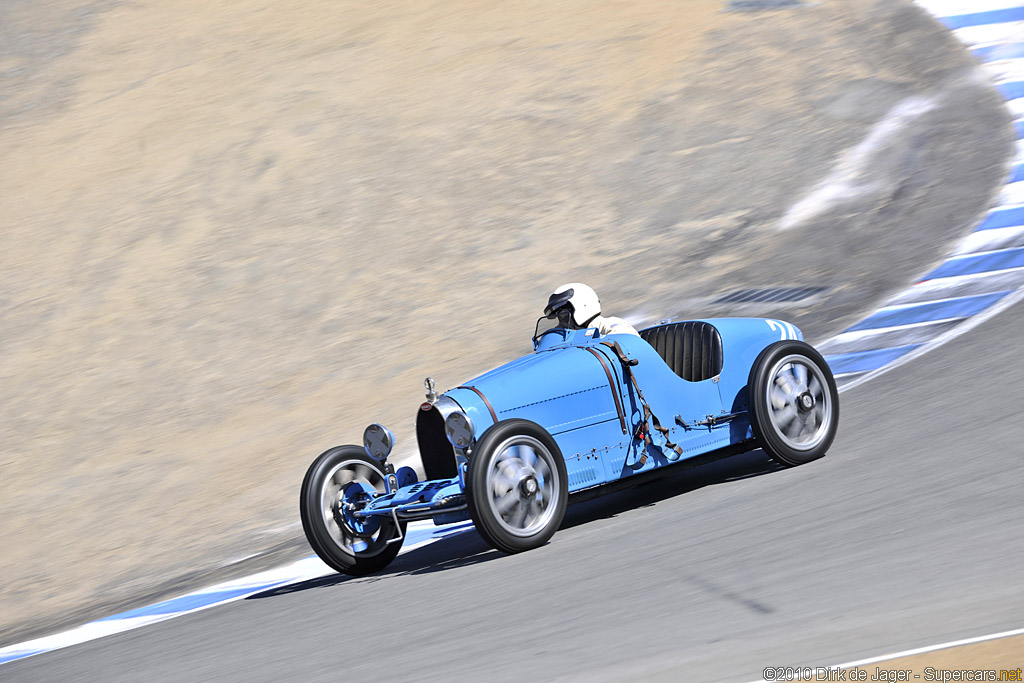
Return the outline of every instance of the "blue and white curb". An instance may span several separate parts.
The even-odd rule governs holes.
[[[315,555],[282,567],[269,570],[239,579],[218,584],[151,605],[103,618],[64,632],[17,644],[0,649],[0,664],[112,635],[246,598],[268,590],[336,574]],[[430,521],[410,523],[401,553],[405,553],[445,537],[463,533],[473,528],[472,523],[466,522],[437,528]]]
[[[1019,0],[916,0],[918,4],[938,18],[981,62],[981,70],[1006,100],[1013,117],[1017,136],[1017,150],[1006,182],[997,201],[974,231],[961,240],[949,257],[909,288],[892,297],[882,308],[818,346],[831,366],[841,390],[856,386],[946,343],[1024,298],[1024,8]]]
[[[860,384],[944,344],[1024,298],[1024,8],[1019,0],[915,0],[940,20],[974,53],[1013,114],[1019,143],[1011,171],[997,203],[977,228],[959,243],[951,256],[914,285],[891,298],[882,308],[819,346],[833,370],[842,390]],[[101,619],[58,634],[0,648],[0,664],[74,645],[249,597],[265,591],[336,573],[314,555],[286,566],[209,587],[162,602]],[[410,524],[402,553],[474,528],[470,522],[438,528],[428,521]]]

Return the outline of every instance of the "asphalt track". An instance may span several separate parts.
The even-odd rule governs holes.
[[[1019,627],[1024,619],[1024,547],[1019,542],[1019,525],[1024,513],[1019,456],[1024,427],[1016,416],[1024,402],[1024,375],[1018,355],[1024,305],[1019,305],[920,360],[843,394],[840,435],[826,459],[791,470],[778,470],[758,451],[575,506],[550,544],[535,551],[509,557],[489,549],[476,534],[465,534],[405,553],[383,575],[360,579],[324,578],[4,666],[3,681],[74,681],[467,680],[750,680],[768,666],[820,666],[922,645]]]

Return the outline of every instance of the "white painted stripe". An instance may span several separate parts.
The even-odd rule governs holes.
[[[972,329],[1024,299],[1024,287],[1002,298],[994,305],[970,318],[966,319],[963,324],[959,325],[918,348],[900,357],[888,365],[877,370],[872,371],[844,386],[841,390],[846,390],[862,384],[903,365],[949,342]]]
[[[828,359],[838,356],[875,351],[880,352],[907,347],[915,347],[930,341],[949,329],[963,322],[963,318],[952,318],[912,327],[889,329],[876,336],[869,336],[862,339],[855,339],[844,341],[829,340],[827,344],[820,346],[819,350]],[[874,368],[869,368],[862,371],[866,372]]]
[[[982,64],[981,69],[993,79],[997,83],[1024,81],[1024,58],[1016,58],[1014,59],[1000,60],[989,62]]]
[[[1005,228],[977,231],[970,234],[961,241],[953,255],[978,253],[1006,246],[1018,239],[1024,239],[1024,226],[1014,226]]]
[[[944,263],[982,256],[1006,252],[1013,251],[1017,251],[1021,249],[1021,247],[1007,247],[1003,248],[999,248],[986,251],[980,251],[967,254],[960,254],[950,255]]]
[[[1024,266],[1019,268],[953,276],[925,281],[907,289],[891,298],[888,303],[892,305],[931,300],[947,293],[951,298],[986,294],[1015,289],[1024,284]]]
[[[317,557],[309,557],[293,563],[231,581],[224,582],[195,591],[192,595],[201,595],[239,589],[259,587],[278,582],[291,580],[296,576],[312,576],[333,571]]]
[[[917,4],[921,6],[934,15],[941,17],[952,16],[987,11],[1015,8],[1021,6],[1021,0],[917,0]]]
[[[313,556],[271,571],[282,576],[278,581],[269,585],[265,583],[257,585],[252,592],[226,598],[222,600],[181,611],[117,619],[111,618],[92,622],[63,632],[10,646],[0,649],[0,656],[21,655],[40,651],[50,651],[138,628],[245,598],[254,593],[277,586],[325,576],[336,572],[317,558]],[[237,582],[227,582],[194,593],[190,593],[183,597],[227,590],[229,585]]]
[[[834,379],[838,381],[845,379],[849,377],[857,375],[862,373],[856,372],[848,372],[844,373],[834,374]],[[841,391],[841,388],[838,389]]]
[[[1007,106],[1016,121],[1024,117],[1024,98],[1017,98],[1006,101]],[[1018,153],[1020,150],[1020,140],[1017,141]],[[1020,159],[1019,155],[1017,159]]]
[[[897,652],[838,665],[834,668],[851,668],[893,659],[918,655],[940,650],[1021,635],[1024,635],[1024,628],[1012,630],[933,645]]]
[[[977,273],[951,276],[943,278],[938,278],[926,282],[935,285],[936,289],[944,288],[949,286],[955,282],[967,282],[972,280],[983,279],[989,277],[995,278],[998,276],[1011,276],[1024,274],[1024,266],[1011,268],[995,271],[988,271]],[[1004,290],[998,289],[992,292]]]
[[[953,317],[944,319],[897,325],[883,328],[876,328],[839,333],[817,347],[821,351],[835,345],[857,341],[880,335],[902,330],[916,330],[930,326],[941,325],[952,321],[964,319],[961,317]]]
[[[986,635],[941,643],[862,659],[845,663],[823,667],[829,670],[849,669],[895,659],[914,656],[951,648],[980,643],[1000,639],[1024,635],[1024,628],[1020,628]],[[764,683],[779,680],[760,678],[750,683]],[[798,677],[792,680],[802,680]]]
[[[1015,152],[1014,157],[1010,164],[1014,165],[1024,163],[1024,140],[1016,140],[1015,143]]]
[[[780,332],[780,340],[785,340],[789,339],[789,332],[787,327],[782,321],[771,319],[767,321],[769,328],[776,332]]]
[[[1015,21],[1002,23],[967,27],[956,29],[953,32],[957,39],[969,46],[976,47],[996,44],[1015,43],[1024,43],[1024,21]]]
[[[976,272],[964,275],[955,275],[935,280],[929,280],[904,290],[889,300],[889,305],[932,300],[945,295],[951,298],[1004,292],[1017,289],[1024,284],[1024,266],[1002,270],[991,270],[984,272]]]
[[[168,618],[175,615],[150,615],[115,621],[95,621],[64,632],[40,638],[3,649],[3,655],[15,655],[31,653],[41,650],[49,651],[70,646],[148,625]]]
[[[1007,183],[1000,192],[999,200],[1002,205],[1007,206],[1011,205],[1018,206],[1024,203],[1024,180],[1019,182]]]
[[[950,297],[940,297],[911,303],[891,304],[878,309],[872,314],[895,311],[904,310],[917,307],[928,304],[944,303],[954,301],[962,300],[970,297],[956,296]]]

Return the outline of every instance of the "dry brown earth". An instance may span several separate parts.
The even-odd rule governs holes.
[[[863,680],[918,681],[951,681],[962,680],[1020,681],[1024,676],[1024,637],[1016,636],[886,660],[858,667],[866,673],[853,670],[847,670],[847,680],[855,680],[863,675]]]
[[[353,441],[370,420],[392,424],[407,454],[422,377],[431,374],[447,387],[528,349],[533,322],[550,287],[581,278],[603,292],[608,313],[644,315],[752,276],[808,283],[852,267],[845,302],[868,300],[909,275],[899,267],[868,277],[909,217],[935,228],[916,245],[915,264],[939,256],[947,241],[984,207],[1007,145],[993,96],[969,81],[970,64],[943,31],[905,3],[827,0],[797,10],[727,14],[719,0],[493,2],[478,0],[159,2],[89,5],[63,0],[45,5],[13,2],[1,23],[15,36],[0,58],[4,97],[0,102],[0,519],[0,641],[161,591],[206,569],[297,536],[296,489],[309,460],[330,444]],[[899,149],[883,192],[785,238],[806,245],[822,226],[847,226],[839,246],[819,244],[797,261],[751,258],[778,241],[776,221],[889,108],[912,94],[947,92],[959,109],[937,111],[924,138]],[[938,221],[926,213],[937,187],[949,201]],[[840,323],[796,310],[818,334]]]

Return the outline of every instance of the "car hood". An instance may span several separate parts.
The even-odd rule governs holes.
[[[460,404],[473,420],[477,436],[497,421],[513,418],[530,419],[554,434],[617,418],[617,414],[608,377],[594,351],[574,345],[530,354],[486,373],[446,393]]]

